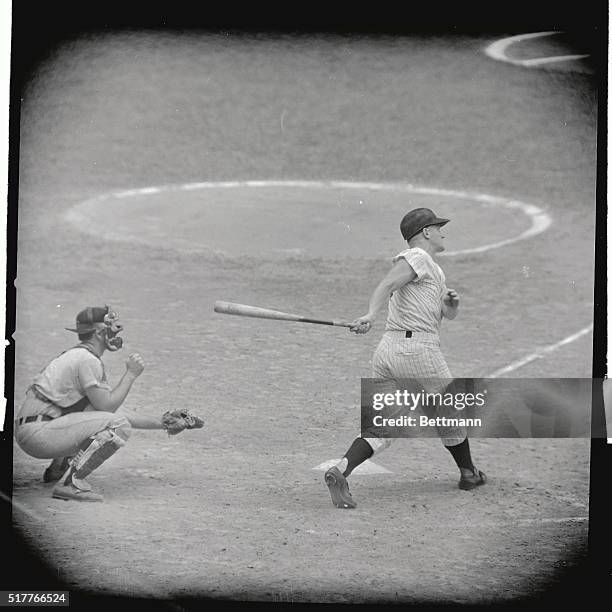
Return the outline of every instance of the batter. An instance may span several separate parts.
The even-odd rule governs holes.
[[[372,378],[389,380],[392,391],[395,379],[416,379],[425,390],[433,393],[442,391],[452,377],[440,348],[439,334],[442,318],[453,319],[458,315],[459,295],[455,290],[447,288],[445,276],[440,266],[434,261],[433,256],[444,250],[444,238],[441,229],[450,220],[437,217],[431,209],[417,208],[406,214],[400,224],[400,230],[409,247],[394,257],[391,270],[375,289],[370,299],[368,313],[354,321],[350,329],[357,334],[367,333],[371,328],[377,314],[387,304],[388,312],[384,334],[373,356],[372,367]],[[352,444],[340,462],[325,473],[325,480],[335,506],[344,509],[355,508],[356,504],[349,490],[347,478],[356,467],[376,453],[380,453],[391,444],[394,438],[358,437]],[[437,431],[444,445],[450,452],[460,471],[459,487],[464,490],[470,490],[486,482],[486,475],[474,466],[465,427],[438,427]]]

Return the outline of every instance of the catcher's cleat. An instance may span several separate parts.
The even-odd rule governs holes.
[[[356,504],[351,495],[347,480],[337,467],[334,466],[325,473],[325,481],[329,489],[333,503],[337,508],[346,509],[351,509],[356,507]]]
[[[89,502],[102,502],[104,497],[91,491],[84,491],[79,489],[73,485],[67,485],[59,484],[54,487],[52,495],[53,498],[65,500],[71,500]]]
[[[43,482],[48,483],[58,481],[66,472],[68,468],[71,457],[55,458],[44,472],[43,475]]]
[[[71,477],[71,484],[75,487],[81,491],[86,492],[92,492],[92,487],[89,482],[84,479],[80,479],[73,473]]]
[[[471,490],[477,487],[486,483],[486,477],[485,473],[479,470],[473,470],[472,475],[466,475],[462,474],[458,485],[460,489],[465,490]]]

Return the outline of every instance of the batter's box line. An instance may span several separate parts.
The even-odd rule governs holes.
[[[17,501],[13,495],[13,499],[0,491],[0,499],[11,505],[15,509],[19,510],[20,512],[33,519],[41,524],[45,522],[45,518],[40,516],[29,507],[22,503]]]

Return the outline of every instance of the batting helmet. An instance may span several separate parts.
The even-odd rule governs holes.
[[[407,213],[403,218],[400,224],[400,230],[405,240],[409,240],[427,226],[436,225],[442,226],[449,222],[449,219],[439,218],[431,209],[425,208],[417,208]]]

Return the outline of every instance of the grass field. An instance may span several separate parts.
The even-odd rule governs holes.
[[[14,449],[15,526],[71,588],[161,599],[192,596],[269,601],[493,602],[514,600],[549,589],[559,571],[579,562],[586,552],[590,441],[581,439],[473,440],[474,457],[490,476],[490,485],[469,495],[457,490],[453,461],[437,440],[399,441],[375,461],[390,471],[378,476],[355,475],[351,487],[359,506],[353,513],[334,509],[317,465],[342,454],[359,429],[359,378],[370,375],[370,359],[383,328],[382,320],[363,338],[342,329],[225,317],[212,313],[218,298],[322,317],[357,317],[365,312],[369,295],[402,243],[397,224],[406,210],[423,204],[454,220],[448,225],[448,251],[490,244],[521,233],[530,225],[525,214],[463,198],[361,188],[295,187],[294,181],[403,184],[517,200],[539,207],[553,222],[545,232],[502,247],[440,258],[449,284],[462,295],[461,317],[444,325],[442,343],[454,376],[484,376],[591,325],[593,310],[597,102],[596,78],[584,70],[527,70],[493,61],[482,53],[490,37],[446,36],[376,37],[194,35],[150,32],[99,36],[70,43],[44,63],[23,95],[20,170],[15,387],[17,404],[35,372],[74,340],[64,329],[86,305],[110,303],[125,323],[126,353],[138,349],[148,364],[125,404],[150,415],[183,405],[205,417],[207,428],[170,439],[158,432],[135,432],[128,446],[97,471],[91,482],[105,494],[106,503],[78,506],[55,500],[40,479],[45,464]],[[590,377],[593,338],[588,334],[511,372],[516,377]],[[117,198],[118,191],[235,180],[234,188],[167,190]],[[112,380],[121,375],[124,360],[118,354],[105,359]],[[255,188],[244,181],[277,181],[276,187]]]

